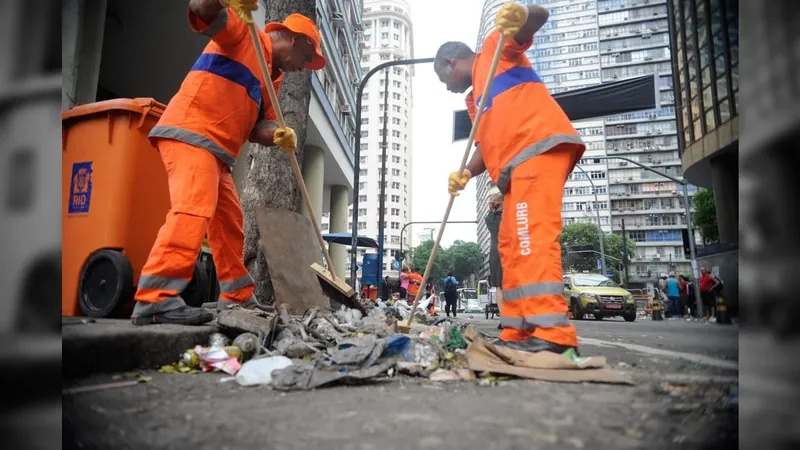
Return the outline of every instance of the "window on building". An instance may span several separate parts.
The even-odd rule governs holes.
[[[400,183],[398,182],[392,182],[391,186],[393,190],[394,189],[400,189]]]
[[[400,176],[401,172],[399,169],[392,169],[392,175],[395,176]]]
[[[367,163],[368,157],[369,156],[360,156],[360,163],[363,164]]]
[[[392,195],[391,197],[391,201],[394,202],[399,203],[400,201],[400,196],[398,195]],[[398,213],[399,215],[399,211],[398,209]]]
[[[400,229],[400,223],[398,222],[391,222],[391,229]]]
[[[390,60],[390,55],[388,54],[380,54],[380,60]]]
[[[400,131],[396,130],[392,130],[392,136],[398,138],[401,136],[401,135]]]
[[[359,202],[366,202],[367,200],[367,195],[359,195]]]
[[[392,150],[400,151],[400,144],[398,143],[392,143]]]
[[[400,163],[401,158],[398,156],[392,156],[392,162],[395,163]]]

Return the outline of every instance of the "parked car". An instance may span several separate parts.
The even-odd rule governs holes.
[[[628,323],[636,320],[636,305],[632,294],[618,285],[612,279],[600,274],[584,273],[564,274],[564,295],[565,299],[574,319],[581,320],[587,315],[593,315],[596,320],[601,320],[605,317],[623,317]]]

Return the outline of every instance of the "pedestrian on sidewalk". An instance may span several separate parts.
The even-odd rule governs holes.
[[[270,147],[275,145],[285,152],[295,152],[297,138],[293,128],[278,128],[274,107],[264,86],[268,81],[278,92],[285,72],[323,69],[327,61],[322,54],[320,33],[312,20],[299,14],[291,14],[281,23],[269,23],[256,34],[271,71],[271,80],[263,79],[248,25],[249,13],[258,8],[258,0],[190,0],[188,10],[188,22],[193,32],[207,36],[210,40],[148,136],[158,151],[166,169],[171,206],[141,273],[131,319],[135,325],[164,324],[198,325],[213,320],[213,315],[207,309],[188,307],[179,295],[190,283],[203,240],[207,234],[220,284],[219,310],[236,304],[251,307],[259,306],[254,294],[254,282],[243,262],[243,213],[231,173],[239,151],[247,141]]]
[[[401,299],[407,299],[408,292],[407,292],[409,285],[409,278],[410,270],[408,265],[404,265],[399,275],[399,294]]]
[[[680,301],[680,309],[682,317],[686,318],[688,314],[689,304],[689,280],[681,273],[678,280],[679,285]]]
[[[457,315],[457,306],[458,296],[457,292],[458,284],[453,272],[449,271],[442,282],[445,300],[445,310],[447,317],[450,317],[451,311],[454,319]]]
[[[704,267],[700,267],[700,275],[699,285],[704,312],[704,320],[713,321],[715,314],[716,290],[720,282]]]
[[[382,290],[383,290],[381,297],[383,301],[385,301],[391,298],[391,294],[392,290],[391,283],[389,276],[385,276],[382,286]]]
[[[680,287],[678,282],[675,278],[675,273],[670,273],[666,284],[666,288],[669,305],[669,310],[670,318],[678,318],[682,317],[680,302]]]
[[[463,93],[472,88],[465,100],[469,116],[474,122],[477,106],[485,94],[487,100],[475,138],[476,149],[464,171],[451,173],[448,179],[448,192],[456,197],[470,179],[486,171],[504,196],[505,206],[499,232],[499,253],[503,268],[503,307],[500,320],[504,327],[496,344],[528,352],[549,351],[560,353],[578,347],[577,333],[568,316],[568,307],[563,298],[563,278],[559,237],[562,231],[562,197],[566,180],[585,151],[586,146],[563,110],[551,95],[526,56],[533,42],[533,36],[548,20],[549,12],[541,6],[508,2],[502,5],[495,18],[497,29],[487,34],[477,55],[463,42],[446,42],[438,49],[434,62],[434,71],[450,92]],[[502,34],[504,38],[491,92],[483,92]]]

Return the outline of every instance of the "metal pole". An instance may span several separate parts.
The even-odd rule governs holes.
[[[359,175],[360,169],[361,135],[361,121],[362,99],[363,92],[370,78],[376,73],[382,69],[393,66],[404,65],[411,65],[425,63],[432,63],[435,58],[421,58],[415,59],[390,61],[379,64],[368,72],[361,81],[356,92],[355,133],[354,156],[354,178],[352,203],[353,207],[352,220],[351,260],[350,283],[354,285],[357,274],[358,222]]]
[[[604,233],[601,226],[599,208],[598,206],[599,204],[597,193],[595,186],[588,173],[580,166],[576,164],[576,166],[581,172],[585,174],[592,187],[594,195],[595,201],[595,207],[598,231],[599,233],[599,242],[601,258],[601,273],[605,275],[606,269],[606,262],[604,248]]]
[[[386,182],[388,135],[388,104],[389,82],[389,71],[385,68],[385,86],[384,93],[383,136],[381,144],[382,150],[380,182],[379,214],[378,223],[378,253],[377,282],[378,296],[382,297],[383,272],[385,223],[385,191],[384,186]]]
[[[623,274],[625,279],[624,283],[625,285],[629,284],[628,264],[627,239],[625,229],[625,219],[621,219],[622,233],[622,240],[623,248],[622,252],[623,270]]]
[[[693,229],[688,192],[688,183],[684,183],[683,188],[684,204],[685,208],[686,222],[689,233],[690,254],[692,270],[695,286],[694,285],[695,298],[697,305],[696,309],[698,318],[703,318],[703,308],[699,286],[699,273],[696,255],[696,250],[695,237]]]

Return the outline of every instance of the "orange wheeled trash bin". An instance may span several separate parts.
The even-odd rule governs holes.
[[[62,271],[62,316],[118,317],[129,316],[133,306],[133,297],[140,273],[170,207],[170,201],[166,173],[160,156],[147,137],[166,107],[152,98],[135,98],[104,101],[76,107],[62,114]],[[201,264],[196,264],[195,279],[190,285],[193,293],[208,291],[208,278]]]

